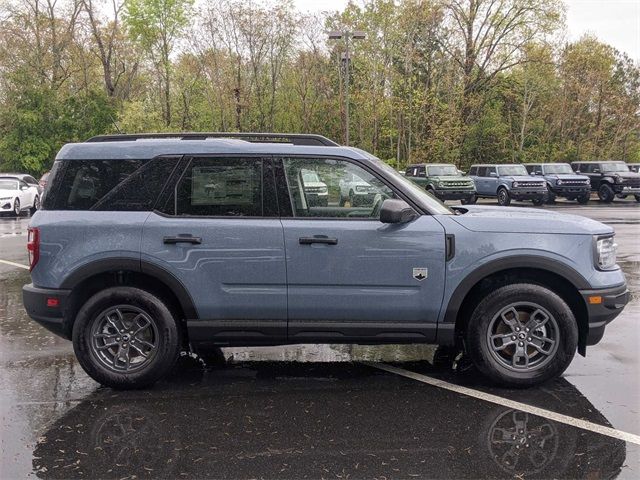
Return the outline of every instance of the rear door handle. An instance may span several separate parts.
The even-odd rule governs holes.
[[[202,242],[202,237],[195,237],[191,235],[179,235],[177,236],[165,236],[163,239],[164,244],[176,244],[180,243],[201,244]]]
[[[299,244],[304,245],[318,244],[337,245],[339,239],[335,238],[331,238],[323,235],[322,236],[318,236],[308,237],[299,237]]]

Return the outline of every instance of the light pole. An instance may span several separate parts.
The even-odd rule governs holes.
[[[344,57],[345,61],[345,118],[346,125],[345,132],[345,142],[348,147],[349,144],[349,128],[350,124],[349,107],[349,87],[350,83],[349,79],[350,57],[350,51],[349,49],[351,40],[362,40],[366,38],[365,32],[361,31],[353,31],[346,30],[342,31],[333,31],[329,32],[329,40],[339,40],[344,39],[345,43],[345,53]]]

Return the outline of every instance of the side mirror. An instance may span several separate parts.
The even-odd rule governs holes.
[[[576,171],[575,169],[575,173],[581,173],[580,170],[581,169],[577,169]]]
[[[597,169],[593,169],[593,173],[601,173],[599,169],[595,168]]]
[[[20,188],[23,191],[27,190],[29,187],[25,185],[21,185]]]
[[[497,173],[495,172],[490,172],[489,175],[491,177],[497,177]]]
[[[380,222],[388,224],[398,224],[407,223],[417,218],[417,214],[405,201],[397,199],[385,199],[381,207],[380,214]]]

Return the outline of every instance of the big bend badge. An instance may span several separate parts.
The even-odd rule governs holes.
[[[426,279],[428,275],[428,269],[426,268],[413,268],[413,278],[419,281],[422,281]]]

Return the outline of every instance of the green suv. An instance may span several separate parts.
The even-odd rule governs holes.
[[[449,164],[416,164],[408,167],[405,172],[405,176],[434,196],[442,201],[447,200],[461,200],[463,204],[472,204],[477,201],[475,185],[473,179],[466,177],[459,171],[455,165]]]

